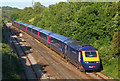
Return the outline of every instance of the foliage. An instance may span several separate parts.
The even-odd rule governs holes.
[[[2,69],[2,73],[3,77],[2,75],[3,80],[6,79],[20,79],[20,70],[21,72],[20,66],[20,62],[19,64],[18,59],[15,53],[14,54],[12,50],[12,60],[10,64],[10,49],[9,45],[8,45],[4,43],[2,43],[2,65],[3,63],[2,68],[5,68],[3,69]]]
[[[3,36],[2,43],[0,43],[0,46],[2,46],[2,80],[10,79],[8,80],[15,79],[20,80],[21,78],[20,73],[21,75],[22,69],[22,68],[18,59],[17,55],[14,53],[12,47],[11,49],[11,53],[10,52],[10,47],[8,43],[7,45],[8,42],[5,38],[4,32],[3,32],[2,36],[3,34],[2,38]],[[11,55],[11,59],[12,58],[10,63],[10,53]],[[4,23],[3,25],[2,23],[3,27],[4,27]],[[3,31],[4,31],[4,28],[3,29],[2,27]]]
[[[115,74],[117,77],[118,75],[116,72],[118,68],[117,62],[118,64],[118,59],[117,55],[119,54],[119,51],[113,51],[117,48],[113,46],[115,45],[114,44],[118,45],[118,44],[120,41],[117,41],[118,43],[114,43],[115,41],[114,42],[115,37],[117,39],[115,36],[116,34],[114,33],[118,32],[118,27],[119,15],[118,10],[119,10],[118,6],[119,2],[84,2],[86,3],[80,2],[71,2],[67,3],[65,2],[61,2],[59,3],[54,5],[50,5],[48,8],[44,7],[39,3],[37,3],[34,5],[34,9],[30,8],[26,8],[23,10],[17,10],[17,11],[12,13],[11,19],[16,20],[17,20],[43,28],[59,34],[63,35],[82,42],[85,43],[87,43],[94,46],[94,47],[98,48],[100,56],[102,60],[102,65],[103,63],[104,68],[103,72],[111,74]],[[114,71],[114,69],[113,70],[110,69],[115,68],[116,69],[115,72]],[[111,68],[109,67],[112,66]]]
[[[3,5],[2,10],[4,13],[9,13],[13,11],[18,9],[19,8],[15,8],[8,6],[4,6]]]
[[[113,45],[115,54],[119,54],[120,50],[120,33],[116,32],[115,33],[113,37]]]

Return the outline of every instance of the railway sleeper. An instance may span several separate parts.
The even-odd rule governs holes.
[[[82,63],[78,64],[76,64],[78,63],[72,60],[67,56],[65,54],[65,60],[66,58],[67,62],[69,62],[77,68],[75,69],[79,69],[81,72],[85,72],[85,70],[81,64]]]
[[[55,48],[55,47],[46,43],[43,39],[40,38],[37,38],[40,42],[43,43],[44,45],[47,45],[47,47],[49,47],[52,50],[59,54],[62,57],[67,60],[66,61],[69,62],[76,67],[76,69],[80,69],[81,72],[85,72],[85,71],[81,64],[77,64],[78,63],[71,59],[60,51],[61,51]],[[35,37],[36,38],[33,34],[32,37]],[[32,34],[27,32],[30,35]],[[26,31],[25,31],[26,32]]]
[[[64,59],[65,57],[65,56],[62,52],[61,55]]]

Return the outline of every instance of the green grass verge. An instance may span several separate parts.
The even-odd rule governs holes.
[[[107,75],[115,79],[118,79],[119,76],[118,71],[118,64],[114,62],[118,62],[119,61],[115,58],[116,59],[111,60],[111,64],[109,65],[105,65],[103,66],[104,70],[102,72]]]
[[[8,44],[2,43],[2,77],[3,81],[5,79],[21,79],[20,75],[22,71],[22,69],[20,68],[22,68],[18,59],[17,55],[15,53],[14,54],[12,49],[11,58],[12,58],[10,62],[10,46]]]
[[[10,79],[17,79],[18,80],[19,79],[20,81],[21,77],[20,74],[22,73],[22,69],[21,65],[19,61],[19,58],[18,58],[16,53],[14,53],[12,47],[11,50],[11,54],[10,51],[10,47],[7,40],[5,38],[4,32],[3,33],[2,36],[3,39],[1,44],[0,42],[0,45],[2,45],[2,78],[3,80]],[[11,55],[11,63],[10,60],[10,53]],[[3,27],[3,30],[1,30],[4,31],[4,29]],[[4,25],[2,26],[4,27]]]

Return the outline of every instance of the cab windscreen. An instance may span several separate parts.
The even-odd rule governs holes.
[[[85,56],[88,57],[97,57],[97,56],[96,52],[85,52]]]

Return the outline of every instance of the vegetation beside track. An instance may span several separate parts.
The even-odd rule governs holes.
[[[118,21],[119,23],[119,12],[118,12],[120,9],[118,6],[120,5],[120,2],[110,2],[112,3],[106,2],[98,2],[80,3],[72,2],[68,3],[64,2],[60,2],[60,3],[54,5],[50,5],[48,8],[44,6],[39,3],[35,3],[34,8],[30,7],[27,7],[22,10],[20,9],[14,11],[10,13],[11,15],[11,20],[17,20],[25,23],[32,24],[39,27],[46,29],[59,34],[63,35],[82,42],[85,43],[87,43],[95,47],[99,50],[99,54],[102,61],[103,68],[102,72],[111,77],[118,79],[119,75],[118,74],[118,67],[118,62],[120,50],[120,34],[117,32],[120,32],[118,28],[120,27]]]
[[[11,50],[11,54],[10,51],[10,47],[9,40],[6,40],[5,38],[6,36],[4,34],[4,25],[5,27],[4,23],[3,25],[2,32],[3,30],[2,35],[2,43],[0,43],[2,46],[2,80],[4,81],[14,79],[20,80],[21,78],[22,69],[21,65],[19,61],[19,58],[18,58],[16,53],[14,53],[12,47]],[[10,53],[11,55],[11,63],[10,60]]]

